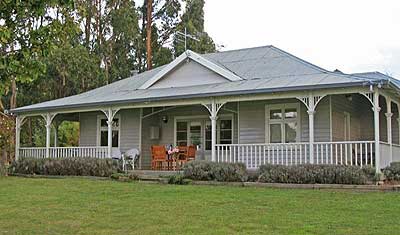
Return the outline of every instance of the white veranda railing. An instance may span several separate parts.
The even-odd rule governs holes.
[[[92,147],[49,147],[49,158],[69,158],[79,157],[102,158],[108,158],[108,147],[103,147],[96,146]],[[46,147],[30,147],[28,148],[19,148],[19,156],[21,157],[46,158]]]
[[[313,144],[313,159],[310,158],[310,144],[305,142],[301,143],[288,143],[266,144],[216,144],[216,162],[240,162],[245,164],[247,168],[257,168],[261,165],[265,164],[284,165],[295,165],[308,163],[319,164],[350,165],[355,165],[360,166],[369,165],[373,166],[375,162],[375,152],[374,141],[348,141],[344,142],[317,142]]]

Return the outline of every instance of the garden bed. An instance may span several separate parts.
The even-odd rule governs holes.
[[[397,162],[381,171],[387,176],[385,181],[382,181],[382,175],[376,175],[374,169],[369,167],[322,165],[312,165],[308,164],[292,166],[276,165],[263,165],[256,171],[248,171],[242,163],[221,163],[206,161],[193,161],[186,164],[181,172],[177,172],[173,175],[161,175],[155,176],[153,171],[149,176],[145,171],[132,172],[128,174],[120,173],[117,162],[107,159],[92,159],[88,158],[62,159],[30,159],[26,158],[14,163],[9,168],[11,175],[27,177],[42,178],[62,178],[66,176],[82,176],[94,179],[110,179],[127,182],[136,180],[174,184],[215,185],[246,186],[281,188],[339,189],[377,190],[390,191],[398,191],[398,184],[400,177],[400,166]],[[385,183],[381,186],[376,185]]]

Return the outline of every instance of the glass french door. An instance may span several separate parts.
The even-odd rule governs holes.
[[[189,124],[189,145],[193,145],[197,147],[198,151],[199,150],[204,146],[203,140],[202,129],[202,122],[198,121],[190,121]]]

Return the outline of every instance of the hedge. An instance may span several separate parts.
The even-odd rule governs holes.
[[[264,165],[259,168],[259,174],[258,181],[266,183],[283,183],[306,184],[367,184],[376,181],[375,170],[371,167],[367,167],[361,168],[358,166],[332,165],[319,165],[305,164],[303,165],[288,166],[280,165]]]
[[[119,162],[111,159],[82,158],[68,158],[48,159],[26,158],[22,158],[17,161],[12,162],[11,166],[9,168],[11,174],[27,174],[46,175],[85,176],[89,176],[110,177],[114,173],[119,171]]]
[[[400,162],[392,162],[390,165],[390,166],[385,167],[382,171],[385,176],[387,181],[400,181]]]
[[[210,181],[233,182],[242,182],[247,181],[248,177],[245,165],[241,163],[222,163],[206,161],[197,160],[186,163],[184,166],[183,169],[183,177],[194,180]]]

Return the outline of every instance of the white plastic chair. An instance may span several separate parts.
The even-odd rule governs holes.
[[[124,165],[124,169],[126,172],[126,165],[131,165],[133,171],[135,168],[135,163],[137,163],[139,159],[140,155],[139,149],[133,148],[126,151],[123,156],[124,162],[123,167]]]
[[[122,154],[119,148],[112,148],[111,154],[111,158],[113,159],[120,160],[122,158]]]

